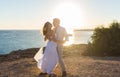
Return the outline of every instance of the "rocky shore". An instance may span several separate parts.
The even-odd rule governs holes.
[[[63,58],[66,65],[67,71],[68,76],[66,77],[120,77],[120,69],[119,71],[120,65],[120,57],[96,57],[82,56],[81,53],[85,51],[87,46],[86,44],[82,44],[78,45],[74,45],[66,46],[64,48]],[[40,72],[36,65],[36,62],[33,57],[34,57],[35,53],[40,49],[38,48],[31,48],[29,49],[21,50],[17,50],[5,55],[0,55],[0,77],[48,77],[46,76],[38,76]],[[58,63],[58,66],[54,69],[54,73],[58,76],[56,77],[61,77],[61,69]]]
[[[40,48],[29,48],[31,49],[20,50],[12,51],[11,53],[3,55],[0,55],[0,63],[7,61],[11,61],[9,62],[16,60],[18,60],[24,58],[33,58],[33,57],[35,54],[39,49]]]

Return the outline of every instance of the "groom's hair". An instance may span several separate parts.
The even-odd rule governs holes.
[[[60,19],[59,18],[55,18],[52,20],[58,23],[60,23]]]

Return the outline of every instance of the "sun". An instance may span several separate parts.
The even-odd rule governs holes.
[[[82,26],[83,21],[82,18],[83,20],[82,10],[78,4],[74,2],[66,1],[68,2],[63,2],[59,4],[56,6],[55,7],[52,14],[52,18],[59,18],[61,21],[60,25],[66,28],[68,34],[72,34],[73,36],[73,29],[77,27],[77,28],[81,28]],[[66,46],[70,45],[74,42],[73,37],[69,37],[69,41],[64,44],[64,46]]]
[[[53,16],[52,14],[53,18],[58,17],[56,18],[60,18],[61,22],[61,25],[68,29],[71,28],[77,27],[81,27],[82,23],[82,19],[83,17],[82,12],[80,6],[77,5],[77,3],[71,2],[65,2],[61,3],[59,5],[55,6],[55,9],[53,11]]]

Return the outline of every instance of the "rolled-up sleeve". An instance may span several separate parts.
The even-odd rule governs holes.
[[[64,29],[64,37],[66,41],[69,41],[68,35],[66,29]]]

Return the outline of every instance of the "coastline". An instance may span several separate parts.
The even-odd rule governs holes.
[[[8,54],[6,54],[0,55],[0,63],[6,61],[12,61],[24,58],[32,58],[39,49],[40,48],[28,48],[30,49],[19,50],[13,51]]]
[[[74,45],[66,46],[64,47],[63,58],[66,65],[68,76],[69,77],[97,77],[120,77],[120,69],[119,71],[120,65],[120,57],[98,57],[82,56],[81,53],[86,49],[87,45],[85,44],[78,44]],[[29,49],[21,50],[17,50],[12,52],[9,54],[4,55],[0,55],[0,77],[38,77],[38,75],[40,72],[41,71],[37,68],[37,64],[33,57],[34,57],[35,53],[40,49],[38,48],[31,48]],[[59,63],[58,66],[54,69],[54,73],[58,74],[57,75],[57,77],[61,77],[61,69]]]
[[[24,50],[19,49],[19,50],[13,51],[8,54],[2,54],[2,55],[0,55],[0,63],[5,61],[14,61],[14,60],[22,59],[22,58],[33,58],[34,56],[40,48],[29,48],[29,49],[24,49]],[[73,52],[70,52],[70,51],[74,51],[76,49],[78,50],[76,52],[78,52],[79,49],[81,50],[80,52],[83,52],[85,48],[87,46],[87,44],[73,44],[69,46],[64,46],[64,53],[63,56],[71,55]],[[80,53],[78,53],[76,55],[80,55]],[[83,49],[81,50],[81,48]],[[69,51],[69,52],[68,52]],[[74,52],[75,53],[75,52]]]

